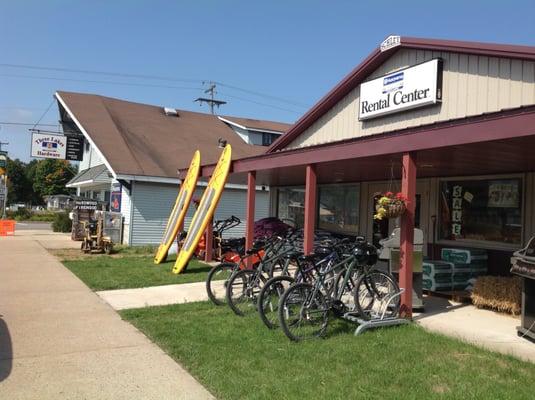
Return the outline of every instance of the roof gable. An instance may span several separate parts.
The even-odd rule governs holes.
[[[266,147],[250,145],[242,141],[228,125],[218,119],[215,115],[179,110],[177,116],[166,115],[162,107],[131,102],[97,95],[66,92],[57,92],[56,96],[87,134],[103,156],[115,177],[120,175],[177,178],[177,169],[188,166],[194,150],[202,149],[202,163],[216,162],[219,157],[218,138],[224,139],[233,146],[233,158],[242,158],[261,154]]]
[[[266,153],[270,153],[283,150],[317,121],[361,83],[386,61],[401,49],[412,49],[433,51],[450,52],[465,54],[480,55],[492,57],[504,57],[531,61],[535,61],[535,47],[469,42],[401,37],[399,45],[382,51],[378,47],[338,84],[296,122],[290,130],[273,143]]]

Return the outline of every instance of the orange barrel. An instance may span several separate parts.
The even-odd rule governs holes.
[[[15,220],[0,220],[0,236],[13,236],[15,232],[15,228],[16,222]]]

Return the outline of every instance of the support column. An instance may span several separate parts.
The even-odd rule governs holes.
[[[252,248],[254,240],[254,230],[255,208],[256,182],[256,171],[249,171],[247,178],[247,187],[246,210],[246,249]],[[252,267],[251,259],[252,258],[248,257],[246,263],[248,269]]]
[[[405,289],[401,297],[401,308],[400,312],[402,317],[412,319],[412,299],[413,257],[416,193],[416,153],[404,153],[402,157],[402,171],[401,192],[407,200],[407,211],[401,216],[400,233],[400,256],[399,287]]]
[[[206,229],[205,234],[205,241],[206,245],[205,252],[205,261],[208,262],[212,261],[213,259],[213,217],[209,222]]]
[[[310,164],[306,166],[305,204],[304,215],[304,248],[303,250],[305,254],[309,254],[313,252],[314,246],[314,237],[317,202],[317,185],[316,168],[314,164]]]

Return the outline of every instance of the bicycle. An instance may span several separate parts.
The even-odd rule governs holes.
[[[233,273],[228,282],[226,288],[226,302],[236,315],[243,316],[249,312],[255,310],[257,304],[259,292],[267,280],[275,276],[275,272],[279,272],[279,275],[287,269],[290,259],[285,256],[296,251],[293,242],[295,240],[294,231],[285,238],[279,237],[274,237],[272,242],[270,248],[265,250],[265,255],[255,269],[242,269]]]
[[[278,307],[281,296],[292,284],[303,282],[313,282],[317,276],[318,270],[327,264],[332,264],[341,258],[343,249],[346,244],[346,240],[331,242],[323,242],[320,247],[316,248],[314,254],[310,256],[304,256],[302,252],[291,253],[285,256],[290,260],[290,265],[295,264],[295,270],[293,276],[289,274],[288,268],[279,276],[273,277],[266,282],[259,293],[257,308],[262,322],[270,329],[278,328]],[[326,285],[329,291],[335,277],[332,273],[330,278],[326,280]]]
[[[363,319],[369,319],[376,310],[377,305],[383,311],[383,317],[386,312],[393,316],[399,314],[399,287],[392,276],[374,268],[377,261],[377,249],[365,241],[359,240],[349,255],[337,264],[328,266],[319,271],[318,278],[313,284],[304,282],[296,284],[288,288],[282,296],[278,308],[280,326],[287,337],[294,341],[305,340],[324,336],[328,325],[330,313],[349,319],[356,314]],[[325,288],[325,278],[330,271],[340,271],[337,276],[342,276],[336,290]],[[349,289],[352,293],[353,307],[342,301]],[[358,271],[354,285],[347,283],[355,277],[354,271]],[[388,302],[385,307],[384,301]]]

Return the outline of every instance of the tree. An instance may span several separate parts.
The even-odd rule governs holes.
[[[15,203],[26,203],[30,201],[31,193],[33,191],[31,181],[28,180],[26,174],[26,165],[18,159],[13,160],[8,157],[7,162],[8,190],[8,204]]]
[[[60,194],[69,194],[73,191],[65,187],[66,183],[73,177],[75,173],[68,162],[64,160],[46,159],[38,162],[35,168],[35,173],[33,183],[33,188],[35,192],[41,196]]]
[[[33,188],[33,182],[35,182],[36,170],[40,160],[33,159],[28,163],[26,164],[25,175],[30,187],[29,199],[28,200],[30,204],[35,205],[43,205],[44,201],[40,194],[36,192]]]

